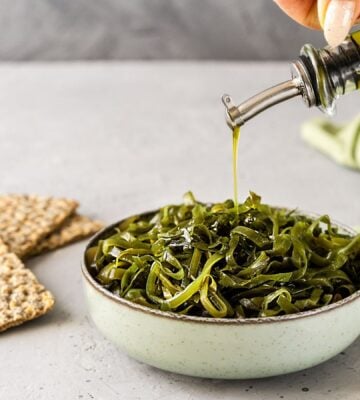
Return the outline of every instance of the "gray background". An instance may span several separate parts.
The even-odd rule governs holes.
[[[22,0],[0,0],[0,61],[29,60],[71,60],[94,59],[208,59],[273,60],[295,58],[300,48],[306,41],[321,46],[324,42],[321,32],[310,31],[298,25],[281,12],[272,0]]]

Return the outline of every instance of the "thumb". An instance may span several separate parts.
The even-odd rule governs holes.
[[[325,38],[331,47],[335,47],[343,41],[348,34],[351,28],[360,16],[360,0],[318,0],[318,16],[320,24],[324,31]]]

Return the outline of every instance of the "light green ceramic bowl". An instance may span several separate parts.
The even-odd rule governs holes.
[[[121,349],[135,359],[165,370],[187,375],[209,378],[238,379],[268,377],[297,371],[314,366],[331,358],[342,351],[360,336],[360,290],[345,299],[333,304],[313,310],[285,316],[245,319],[222,319],[187,316],[151,309],[128,301],[118,297],[102,287],[90,274],[84,257],[82,268],[85,295],[90,315],[98,329]],[[91,239],[87,248],[95,245],[99,239],[106,237],[110,231],[121,223],[119,222],[104,229]],[[354,234],[350,229],[339,226],[345,231]]]

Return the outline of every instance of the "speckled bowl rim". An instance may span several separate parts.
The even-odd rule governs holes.
[[[192,316],[178,314],[170,311],[163,311],[147,307],[130,301],[117,296],[103,287],[93,278],[88,269],[86,258],[86,253],[89,248],[92,247],[110,231],[119,226],[126,218],[124,218],[119,221],[107,226],[93,236],[89,241],[84,252],[81,265],[81,270],[83,275],[86,280],[99,294],[116,303],[127,308],[142,312],[146,314],[167,319],[169,320],[218,325],[256,325],[260,324],[293,321],[298,319],[311,317],[331,311],[356,301],[360,301],[360,289],[355,292],[351,295],[337,302],[311,310],[285,315],[270,317],[262,317],[238,319],[224,318],[216,318]],[[333,220],[332,224],[348,234],[354,235],[358,232],[343,224],[337,222]],[[298,210],[294,210],[298,213],[309,216],[311,218],[317,218],[321,214],[310,213]],[[138,214],[137,215],[143,216],[151,214],[158,210],[154,210]]]

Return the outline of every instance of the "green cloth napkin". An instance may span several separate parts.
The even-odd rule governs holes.
[[[301,130],[302,137],[308,144],[331,158],[336,162],[344,166],[360,170],[360,115],[347,124],[341,126],[333,123],[325,119],[315,119],[307,122],[302,125]],[[360,233],[360,225],[353,228]]]
[[[313,147],[331,158],[336,162],[344,166],[360,170],[360,114],[358,117],[343,126],[337,125],[325,119],[317,119],[309,121],[303,124],[301,128],[301,133],[304,140]]]

